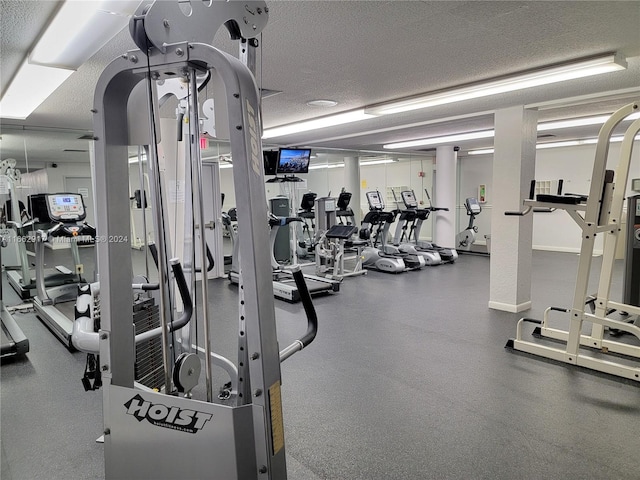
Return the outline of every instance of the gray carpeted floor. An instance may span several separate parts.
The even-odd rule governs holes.
[[[520,315],[488,310],[489,257],[466,255],[456,263],[395,275],[373,272],[344,280],[340,293],[315,299],[321,327],[315,343],[282,364],[282,388],[289,478],[294,480],[489,479],[638,479],[640,470],[638,427],[640,420],[640,387],[585,370],[541,360],[503,348],[513,334]],[[26,358],[3,361],[1,375],[2,480],[64,480],[104,478],[102,447],[94,441],[102,433],[101,392],[85,393],[80,382],[86,355],[68,352],[33,314],[14,315],[32,344]],[[532,310],[526,316],[540,317],[547,305],[570,306],[578,257],[574,254],[534,252]],[[236,360],[234,340],[237,330],[236,289],[225,280],[214,280],[210,289],[216,325],[213,344],[218,352]],[[305,332],[305,321],[301,306],[275,301],[281,347]],[[15,304],[18,298],[6,287],[6,303]],[[620,296],[621,280],[617,276],[612,297]],[[225,381],[223,375],[216,371],[216,385]]]

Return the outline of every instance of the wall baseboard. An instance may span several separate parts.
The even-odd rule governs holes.
[[[532,248],[533,250],[548,251],[566,253],[571,253],[580,254],[580,248],[572,247],[547,246],[537,245],[533,245]],[[600,256],[603,254],[603,250],[598,250],[594,249],[593,256]]]
[[[513,313],[518,313],[530,309],[532,305],[532,301],[528,301],[520,304],[509,304],[500,302],[490,301],[489,300],[488,305],[489,308],[508,312]]]

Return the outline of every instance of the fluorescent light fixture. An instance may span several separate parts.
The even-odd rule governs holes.
[[[233,164],[229,163],[220,163],[219,165],[219,169],[228,169],[233,168]]]
[[[92,56],[128,24],[129,16],[134,13],[141,0],[89,0],[77,1],[67,0],[63,5],[13,79],[4,93],[0,102],[0,116],[4,118],[25,119],[78,68]]]
[[[494,152],[494,148],[484,148],[486,149],[481,149],[471,150],[467,152],[469,156],[470,155],[474,155],[493,154]]]
[[[31,63],[77,69],[97,52],[108,41],[128,25],[130,16],[134,13],[141,2],[140,0],[94,0],[72,1],[67,0],[62,6],[57,13],[54,19],[40,39],[29,57]]]
[[[264,130],[262,138],[265,139],[309,131],[364,120],[375,116],[364,112],[364,108],[351,111],[310,120]]]
[[[142,154],[139,158],[139,156],[136,155],[128,158],[128,162],[131,166],[131,164],[138,164],[139,162],[140,157],[141,159],[143,163],[147,162],[147,157],[145,152],[142,152]]]
[[[407,148],[416,146],[420,146],[444,144],[452,142],[485,138],[491,138],[495,136],[495,130],[489,130],[485,131],[471,132],[440,137],[433,137],[429,138],[383,145],[383,148],[391,149],[398,148]],[[603,124],[610,118],[610,115],[598,116],[548,122],[542,123],[537,126],[537,131],[545,131],[584,126]],[[470,154],[494,153],[492,149],[481,149],[467,152]],[[624,121],[636,120],[640,117],[640,112],[627,116]],[[471,153],[473,152],[483,152],[481,153]]]
[[[0,101],[0,117],[4,118],[24,120],[75,71],[38,65],[31,65],[25,60],[15,76],[9,88]]]
[[[486,130],[484,131],[480,131],[437,137],[427,138],[409,141],[395,143],[383,145],[383,148],[388,149],[408,148],[412,147],[445,144],[451,142],[488,138],[492,138],[495,134],[495,130]]]
[[[381,159],[381,160],[361,161],[360,162],[360,166],[375,165],[386,164],[391,163],[395,163],[395,160],[391,159]]]
[[[311,165],[309,166],[309,170],[323,169],[329,169],[342,168],[346,165],[343,163],[336,163],[332,164],[323,164]]]
[[[604,124],[610,117],[610,115],[600,115],[602,116],[585,117],[574,119],[555,121],[547,122],[539,124],[537,128],[538,131],[546,131],[556,129],[570,128],[574,127],[595,125]],[[624,121],[634,120],[640,118],[640,112],[631,115],[625,118]]]
[[[508,77],[435,93],[427,94],[366,107],[364,112],[376,115],[394,114],[419,109],[447,104],[505,93],[545,85],[625,69],[627,65],[625,59],[614,54],[606,55],[566,64],[513,75]]]
[[[544,131],[582,126],[586,126],[604,124],[610,117],[610,115],[601,115],[603,116],[587,117],[575,119],[546,122],[538,125],[537,131]]]
[[[565,147],[586,145],[597,144],[597,138],[589,138],[587,139],[573,140],[543,143],[539,143],[536,145],[536,149],[544,149]],[[488,148],[486,149],[480,149],[468,151],[468,155],[494,154],[494,148]],[[609,143],[619,143],[623,141],[624,136],[612,136]],[[640,134],[635,137],[634,141],[640,141]]]
[[[559,147],[574,146],[584,145],[597,144],[598,138],[589,138],[587,139],[576,140],[570,141],[565,141],[553,142],[537,144],[536,147],[538,149],[555,148]],[[623,141],[624,137],[622,134],[618,136],[612,136],[610,139],[610,143],[619,143]],[[634,138],[634,142],[640,140],[640,134]]]
[[[328,164],[324,164],[310,165],[309,168],[310,170],[323,169],[328,169],[341,168],[345,167],[345,163],[332,163]],[[364,161],[360,161],[359,164],[361,166],[378,165],[383,164],[396,163],[396,160],[391,159],[387,158],[388,159],[383,159]]]

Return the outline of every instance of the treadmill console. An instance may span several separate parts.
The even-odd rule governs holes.
[[[380,210],[380,211],[384,210],[384,204],[382,200],[381,195],[379,191],[372,191],[365,193],[371,210]]]
[[[86,214],[81,194],[65,193],[60,193],[58,194],[46,194],[46,200],[47,210],[51,221],[74,222],[85,220]]]
[[[336,202],[335,198],[328,197],[322,200],[324,200],[324,211],[327,212],[331,212],[336,211]]]
[[[401,191],[401,196],[405,205],[406,209],[416,209],[418,206],[418,204],[414,194],[413,191]]]

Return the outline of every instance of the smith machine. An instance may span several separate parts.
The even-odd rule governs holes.
[[[315,336],[317,320],[300,270],[294,275],[299,285],[308,322],[307,333],[280,352],[277,339],[270,258],[263,253],[269,241],[264,183],[259,93],[250,66],[254,65],[256,39],[268,21],[268,9],[263,1],[195,2],[160,1],[141,7],[131,19],[130,32],[139,50],[129,51],[108,65],[98,80],[94,102],[95,157],[98,234],[97,250],[101,301],[101,323],[99,333],[99,367],[103,378],[104,442],[106,478],[142,478],[165,479],[185,478],[236,479],[286,479],[285,447],[281,398],[281,362],[310,343]],[[174,342],[172,333],[174,309],[168,235],[158,157],[158,83],[174,78],[183,78],[189,85],[189,133],[194,224],[203,225],[201,159],[199,150],[197,77],[209,71],[225,89],[218,105],[226,105],[238,215],[240,267],[237,393],[229,404],[213,403],[210,318],[207,281],[200,281],[197,309],[202,312],[204,329],[206,400],[197,400],[184,390],[184,376],[198,369],[202,357],[190,352],[190,342]],[[135,338],[133,330],[131,242],[117,241],[130,235],[130,221],[121,213],[129,210],[128,146],[143,145],[149,161],[152,206],[157,249],[164,386],[158,391],[142,388],[134,382]],[[241,45],[240,60],[209,45],[222,24]],[[176,349],[189,355],[190,370],[174,364]],[[207,258],[204,234],[198,247],[200,259]]]

